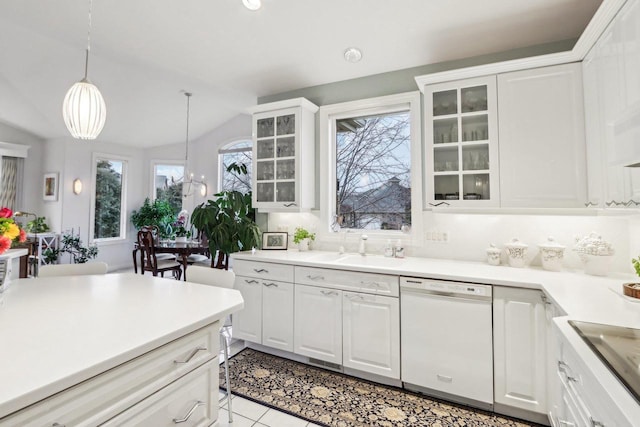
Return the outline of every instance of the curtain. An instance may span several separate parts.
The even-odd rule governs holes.
[[[1,173],[0,178],[0,207],[7,207],[13,210],[15,210],[17,203],[18,179],[19,159],[14,157],[3,157],[1,158],[2,162],[0,168]]]

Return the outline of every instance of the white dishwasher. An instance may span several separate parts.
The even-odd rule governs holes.
[[[405,388],[490,410],[493,404],[492,286],[485,285],[406,277],[401,277],[400,285],[401,305],[401,377]]]

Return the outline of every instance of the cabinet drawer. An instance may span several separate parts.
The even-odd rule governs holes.
[[[234,260],[233,269],[236,276],[242,276],[287,282],[293,282],[294,274],[294,268],[292,265],[258,262],[243,260]]]
[[[218,407],[217,397],[218,389],[218,367],[216,358],[165,387],[158,392],[108,421],[102,426],[122,426],[126,425],[164,427],[174,426],[182,422],[184,426],[210,426],[218,417]]]
[[[218,355],[219,349],[219,321],[149,352],[26,408],[0,420],[0,426],[50,426],[56,423],[68,426],[94,426],[102,423],[146,398],[153,393]]]
[[[295,266],[295,272],[296,284],[301,284],[353,291],[398,297],[399,293],[399,277],[390,275],[379,274],[317,268]]]

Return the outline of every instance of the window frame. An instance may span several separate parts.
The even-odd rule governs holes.
[[[128,209],[127,205],[128,183],[128,171],[131,158],[114,154],[102,153],[93,153],[92,157],[91,202],[89,232],[88,244],[108,244],[119,243],[127,239],[127,229]],[[97,163],[99,160],[110,161],[117,161],[122,162],[122,179],[121,202],[120,227],[120,235],[116,237],[102,238],[94,238],[95,232],[96,187],[97,181]]]
[[[320,189],[320,213],[321,229],[319,234],[326,238],[337,238],[338,233],[331,230],[336,208],[335,194],[336,190],[336,120],[354,117],[383,114],[404,111],[409,111],[411,131],[410,141],[411,159],[411,231],[407,233],[396,230],[377,230],[343,229],[348,233],[366,234],[375,239],[410,239],[413,245],[422,245],[423,215],[422,129],[421,110],[421,99],[419,91],[404,93],[328,105],[320,107],[319,117],[320,133]]]
[[[219,170],[218,179],[217,192],[221,192],[224,191],[222,187],[224,182],[224,175],[225,171],[223,165],[223,158],[224,154],[227,154],[240,152],[247,151],[251,153],[251,161],[253,164],[253,148],[254,142],[252,138],[240,138],[227,143],[220,147],[218,151],[218,172]],[[242,148],[230,148],[236,145],[242,143],[247,143],[248,141],[249,145],[248,149]]]

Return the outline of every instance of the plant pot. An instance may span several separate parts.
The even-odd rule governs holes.
[[[604,276],[608,275],[613,258],[613,256],[609,256],[605,255],[601,256],[588,254],[584,254],[583,260],[585,273],[591,275],[600,276]]]
[[[310,239],[308,238],[304,238],[306,239],[302,239],[298,244],[299,251],[308,251],[310,248]]]
[[[182,236],[180,237],[176,237],[175,240],[176,243],[185,243],[187,242],[187,238],[186,236]]]

